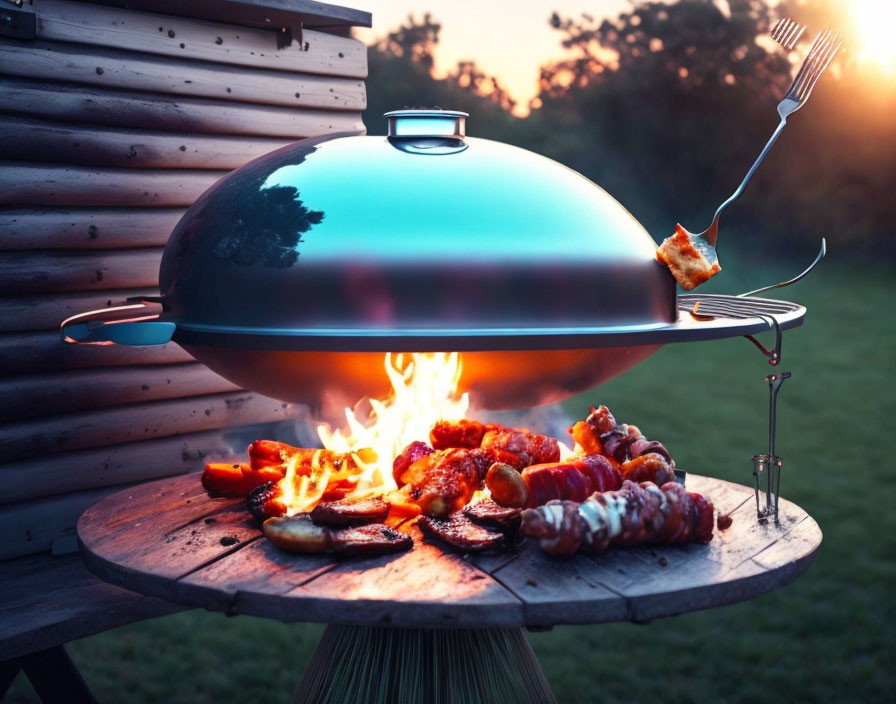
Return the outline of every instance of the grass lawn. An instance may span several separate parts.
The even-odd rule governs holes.
[[[894,361],[896,283],[891,269],[875,271],[829,260],[808,280],[780,294],[809,306],[806,325],[785,335],[782,369],[794,372],[779,394],[779,453],[784,460],[782,495],[805,508],[819,523],[825,535],[819,558],[809,572],[787,587],[749,602],[639,625],[623,624],[558,628],[529,636],[559,702],[890,702],[896,697],[896,495]],[[264,620],[193,611],[113,630],[67,646],[101,702],[235,703],[288,701],[323,628],[317,625],[285,625]],[[572,415],[580,417],[591,403],[607,403],[620,421],[636,422],[649,437],[663,440],[681,465],[691,471],[744,483],[751,482],[750,454],[766,450],[768,365],[752,345],[741,339],[667,347],[629,373],[565,405]],[[720,277],[715,289],[736,292],[788,276],[798,265],[782,273],[746,267]],[[9,691],[8,702],[38,701],[22,676]]]

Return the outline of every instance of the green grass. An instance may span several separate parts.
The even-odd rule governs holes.
[[[619,624],[559,628],[529,637],[560,702],[892,702],[896,685],[896,599],[896,431],[893,375],[896,332],[893,305],[896,292],[892,270],[872,270],[829,261],[810,279],[780,294],[809,306],[806,325],[785,335],[782,368],[794,373],[780,393],[779,453],[785,460],[781,494],[805,508],[824,530],[824,541],[815,566],[789,586],[749,602],[639,625]],[[69,644],[70,653],[102,702],[231,703],[289,700],[323,627],[316,625],[284,625],[270,621],[193,611],[126,627]],[[765,450],[768,364],[748,342],[735,340],[667,347],[628,374],[565,404],[572,415],[582,415],[590,403],[607,403],[621,421],[634,421],[650,436],[664,441],[683,468],[747,484],[751,478],[750,454]],[[746,265],[723,276],[715,286],[736,292],[792,274]],[[21,676],[8,695],[9,702],[38,701]]]

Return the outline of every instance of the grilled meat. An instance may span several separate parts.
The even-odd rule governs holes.
[[[296,462],[296,474],[300,476],[310,475],[313,470],[326,468],[334,472],[361,471],[352,453],[339,453],[318,448],[297,448],[281,442],[266,440],[257,440],[249,446],[248,451],[251,468],[255,470],[273,467],[279,468],[284,472],[289,462]]]
[[[410,466],[419,459],[431,453],[435,450],[425,443],[420,441],[414,441],[407,446],[393,461],[393,477],[399,489],[405,484],[401,478]]]
[[[521,509],[503,506],[491,500],[484,500],[466,505],[463,510],[463,514],[475,523],[495,528],[502,531],[515,530],[519,527],[521,513]]]
[[[249,512],[257,521],[262,522],[268,518],[285,515],[287,508],[279,499],[282,495],[282,491],[277,482],[271,481],[257,487],[248,493],[246,501]]]
[[[559,446],[556,439],[545,436],[535,434],[525,430],[501,427],[496,427],[486,431],[481,440],[481,447],[510,453],[519,457],[523,467],[531,465],[558,461],[560,457]]]
[[[427,534],[438,538],[461,551],[480,551],[503,548],[507,544],[504,534],[474,523],[461,512],[455,512],[445,518],[435,518],[428,516],[422,516],[419,521],[420,528]]]
[[[345,555],[374,555],[385,554],[403,551],[411,548],[413,544],[412,538],[408,535],[400,532],[381,524],[369,524],[360,526],[344,528],[330,531],[330,546],[333,551]]]
[[[552,500],[568,500],[581,502],[596,491],[605,491],[617,489],[622,485],[622,479],[618,470],[602,455],[597,454],[584,457],[571,459],[565,462],[533,465],[525,469],[522,474],[528,490],[528,496],[525,506],[531,508],[542,505]]]
[[[661,455],[670,467],[675,466],[670,453],[660,442],[647,440],[636,425],[617,424],[615,418],[605,405],[596,409],[592,407],[591,412],[585,420],[577,422],[568,430],[574,439],[586,454],[602,454],[616,464],[621,465],[631,460],[650,453]]]
[[[489,450],[479,449],[456,448],[436,451],[419,459],[408,468],[401,477],[402,482],[411,486],[410,493],[411,499],[418,503],[423,513],[427,515],[441,517],[460,509],[469,502],[475,491],[481,488],[488,468],[494,463],[494,453]]]
[[[348,526],[382,522],[389,515],[390,505],[380,498],[356,499],[346,499],[335,501],[326,501],[317,504],[310,513],[310,517],[316,524],[339,528]]]
[[[589,552],[601,552],[611,545],[630,545],[663,543],[708,542],[712,539],[714,509],[712,503],[699,494],[687,492],[681,485],[671,482],[659,487],[651,482],[636,483],[625,480],[620,490],[596,493],[583,502],[563,500],[550,502],[537,508],[525,510],[522,515],[521,533],[539,539],[539,545],[546,552],[556,555],[571,555],[578,551]]]
[[[432,428],[430,432],[430,444],[437,450],[457,448],[477,448],[481,446],[483,436],[490,426],[474,420],[463,419],[458,421],[439,421]]]
[[[629,480],[637,483],[649,481],[659,486],[675,481],[675,474],[663,455],[656,453],[647,453],[623,463],[620,468],[623,479]]]

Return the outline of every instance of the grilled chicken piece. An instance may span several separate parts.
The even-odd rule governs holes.
[[[495,454],[488,450],[478,449],[457,448],[436,451],[419,459],[410,466],[400,478],[403,483],[411,485],[409,496],[420,506],[423,513],[431,516],[442,517],[460,509],[470,501],[475,491],[481,488],[487,470],[494,462]]]
[[[659,487],[651,482],[636,483],[626,480],[619,490],[594,494],[584,502],[566,501],[552,501],[538,508],[525,510],[522,515],[521,533],[539,539],[540,548],[551,554],[565,556],[578,552],[601,552],[611,545],[662,544],[692,542],[708,542],[712,539],[714,512],[713,504],[699,494],[687,492],[681,485],[671,482]]]
[[[463,510],[463,514],[475,523],[495,528],[502,531],[514,530],[519,526],[521,513],[521,509],[503,506],[491,500],[484,500],[466,505]]]
[[[605,491],[618,489],[622,483],[620,472],[602,455],[597,454],[579,458],[574,458],[565,462],[533,465],[525,469],[522,474],[528,490],[527,509],[539,506],[553,500],[568,500],[581,502],[596,491]]]
[[[438,538],[461,551],[480,551],[503,548],[507,544],[504,534],[473,523],[463,512],[456,512],[443,519],[426,516],[422,516],[419,521],[420,528],[427,534]]]
[[[383,522],[389,514],[390,504],[378,498],[356,499],[344,499],[339,501],[323,502],[317,504],[310,513],[311,520],[317,524],[337,528],[355,525]]]
[[[346,555],[374,555],[385,554],[403,551],[411,548],[413,544],[412,538],[408,535],[392,529],[382,524],[370,524],[330,531],[330,543],[332,551]]]

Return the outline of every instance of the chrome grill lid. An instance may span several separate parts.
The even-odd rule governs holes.
[[[160,285],[168,318],[188,337],[224,334],[241,346],[277,338],[283,348],[376,350],[466,348],[567,347],[571,338],[621,329],[646,330],[675,321],[675,285],[668,271],[654,260],[655,244],[646,231],[617,201],[585,177],[547,158],[509,145],[465,136],[465,112],[411,110],[388,113],[390,136],[331,136],[297,142],[253,161],[218,182],[189,209],[172,234],[161,264]]]

